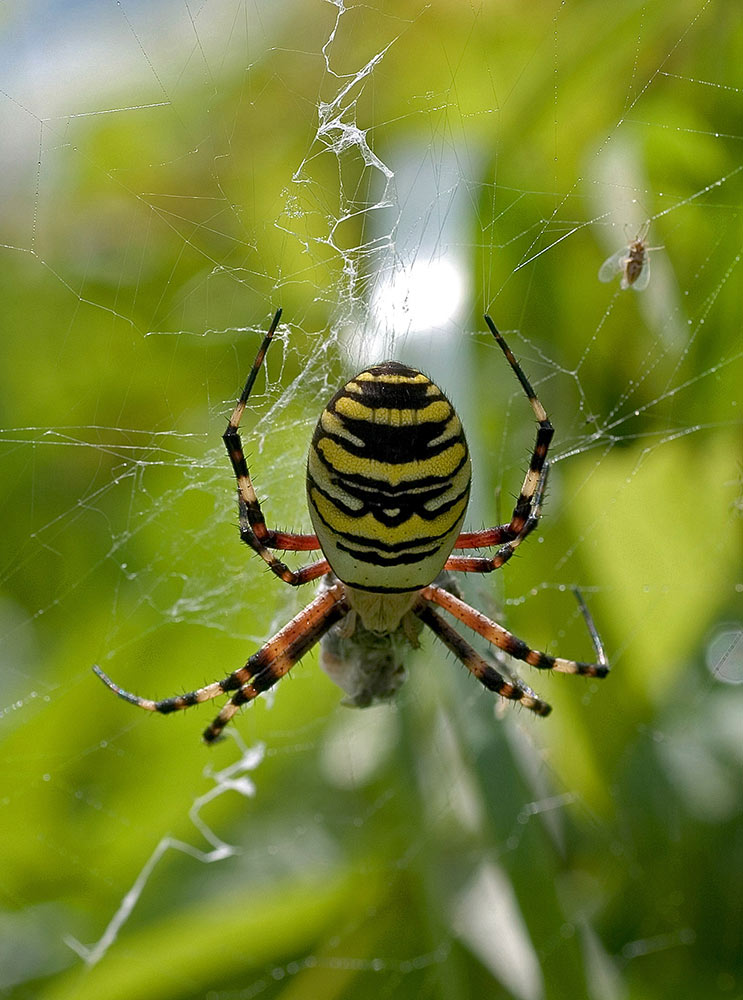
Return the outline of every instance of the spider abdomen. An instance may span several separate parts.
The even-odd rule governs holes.
[[[308,503],[313,526],[329,564],[340,580],[357,589],[390,594],[417,590],[429,584],[442,569],[458,535],[469,498],[471,471],[468,449],[459,418],[441,390],[422,373],[396,362],[388,361],[362,371],[331,399],[316,426],[308,458],[307,483]]]

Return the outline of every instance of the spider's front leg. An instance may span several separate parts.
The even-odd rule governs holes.
[[[586,663],[553,656],[530,648],[526,643],[466,603],[443,586],[433,584],[421,590],[418,601],[412,610],[441,640],[485,687],[507,699],[517,701],[538,715],[545,716],[551,712],[551,706],[543,700],[519,678],[513,677],[506,678],[471,646],[431,605],[436,604],[501,650],[517,660],[521,660],[537,668],[601,678],[610,671],[602,643],[585,603],[577,588],[575,593],[596,651],[597,663]]]
[[[544,652],[532,649],[528,644],[485,615],[442,587],[431,585],[421,590],[421,598],[444,609],[465,625],[513,658],[527,663],[535,668],[599,678],[605,677],[609,671],[608,661],[596,629],[580,592],[576,592],[580,609],[586,621],[596,652],[598,662],[591,663],[552,656]]]
[[[247,661],[245,667],[231,675],[237,682],[230,689],[239,688],[233,696],[203,733],[204,742],[211,743],[219,738],[223,730],[242,705],[254,699],[261,693],[269,689],[289,671],[328,631],[331,627],[342,619],[350,610],[344,585],[338,583],[323,591],[293,619]]]
[[[536,714],[542,716],[548,716],[552,710],[550,705],[542,699],[520,679],[507,679],[489,662],[482,656],[447,622],[432,608],[425,591],[439,588],[427,588],[421,594],[422,600],[413,608],[414,612],[454,654],[483,686],[509,700],[517,701]]]
[[[314,646],[331,627],[349,612],[345,589],[342,584],[336,584],[323,591],[273,637],[250,657],[244,666],[234,671],[224,679],[188,693],[157,701],[140,697],[119,687],[97,665],[93,668],[98,677],[121,698],[145,710],[167,714],[199,704],[230,692],[237,692],[202,735],[206,743],[214,742],[242,704],[252,700],[283,677],[300,658]]]

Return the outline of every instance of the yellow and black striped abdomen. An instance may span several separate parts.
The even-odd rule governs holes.
[[[469,497],[471,470],[467,446],[459,418],[442,391],[423,374],[396,362],[388,361],[360,372],[331,399],[318,421],[308,456],[307,492],[311,519],[325,555],[336,576],[351,587],[381,593],[399,593],[416,590],[431,583],[442,569],[460,530]]]

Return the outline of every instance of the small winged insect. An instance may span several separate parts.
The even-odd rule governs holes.
[[[648,254],[662,247],[649,247],[646,242],[647,226],[645,226],[630,243],[617,251],[604,261],[598,273],[599,280],[603,282],[609,282],[618,274],[622,275],[620,285],[621,290],[631,287],[640,292],[647,287],[650,274]]]

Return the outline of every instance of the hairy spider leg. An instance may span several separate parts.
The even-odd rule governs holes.
[[[93,668],[98,677],[121,698],[145,710],[167,714],[196,705],[234,691],[234,696],[205,731],[203,737],[206,743],[214,742],[241,705],[253,699],[272,686],[290,670],[292,666],[314,646],[331,627],[348,613],[349,607],[343,586],[337,583],[321,593],[247,660],[244,666],[234,671],[225,678],[188,693],[156,701],[138,696],[121,688],[110,679],[98,665]]]
[[[539,716],[547,716],[551,711],[551,706],[542,700],[526,685],[520,679],[507,680],[489,663],[451,626],[428,604],[422,602],[413,608],[414,613],[424,622],[478,680],[486,688],[509,700],[517,701]]]
[[[478,548],[503,544],[493,558],[474,558],[451,556],[445,569],[462,572],[489,572],[503,565],[521,543],[538,525],[546,482],[548,466],[547,457],[554,430],[545,410],[516,358],[489,315],[485,314],[484,318],[490,330],[517,377],[528,399],[538,423],[535,443],[529,465],[509,523],[477,532],[461,533],[454,548]]]
[[[527,643],[517,637],[476,609],[441,587],[432,585],[423,589],[420,595],[424,600],[434,603],[513,658],[524,662],[538,669],[552,670],[564,673],[603,678],[609,671],[602,645],[582,597],[579,597],[579,604],[588,624],[590,633],[601,663],[589,663],[557,657],[530,648]]]
[[[256,379],[279,323],[282,312],[280,308],[276,311],[269,329],[262,342],[252,366],[244,387],[228,423],[223,439],[237,480],[240,530],[240,538],[263,559],[274,574],[289,585],[298,586],[323,575],[330,570],[326,559],[321,559],[296,571],[292,570],[274,555],[271,549],[278,549],[286,551],[316,551],[321,547],[315,535],[299,534],[272,531],[268,529],[250,475],[239,432],[239,424]]]
[[[590,612],[579,588],[575,585],[572,590],[578,604],[581,613],[584,619],[595,651],[597,663],[600,668],[605,668],[604,673],[597,673],[596,676],[604,676],[610,669],[606,652],[592,616]]]
[[[544,462],[536,490],[532,499],[530,513],[518,535],[500,548],[494,557],[475,557],[451,556],[447,561],[445,569],[458,572],[466,572],[487,573],[499,568],[511,558],[516,549],[538,525],[541,516],[543,500],[549,472],[549,462]],[[473,538],[480,533],[471,533]]]

